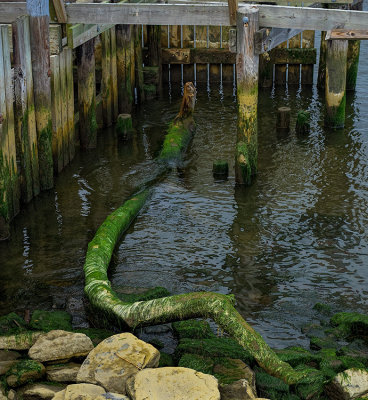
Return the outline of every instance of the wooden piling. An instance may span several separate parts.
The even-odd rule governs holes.
[[[289,64],[288,67],[288,84],[291,85],[299,85],[300,81],[300,64]],[[289,48],[300,48],[301,46],[301,34],[299,34],[288,40],[290,41],[289,42]]]
[[[310,64],[305,64],[301,66],[301,83],[304,85],[313,85],[313,77],[314,65]],[[314,48],[315,35],[315,31],[307,30],[302,32],[302,48]]]
[[[255,33],[258,29],[258,8],[254,7],[246,14],[238,12],[237,17],[237,50],[236,65],[237,87],[238,116],[237,127],[237,142],[235,166],[235,171],[236,183],[249,185],[257,170],[257,114],[258,92],[258,61],[259,57],[254,53],[254,37]]]
[[[117,58],[116,35],[116,30],[113,26],[110,30],[110,34],[111,56],[111,74],[112,96],[112,120],[114,123],[117,119],[119,113],[118,102],[118,87],[117,64]]]
[[[113,117],[112,116],[112,110],[113,104],[111,72],[111,33],[109,29],[101,34],[101,59],[102,73],[101,86],[102,108],[103,123],[105,127],[111,126]]]
[[[66,71],[67,93],[67,107],[68,125],[69,159],[70,163],[72,161],[75,155],[75,138],[74,115],[74,91],[73,68],[73,54],[72,49],[64,48],[63,52],[65,52],[66,62]]]
[[[162,86],[162,70],[161,47],[161,26],[157,26],[147,25],[147,35],[148,41],[147,45],[148,49],[148,61],[147,63],[149,67],[153,67],[157,68],[157,93],[161,92]]]
[[[30,31],[32,62],[33,82],[37,135],[40,185],[41,190],[47,190],[53,187],[54,182],[53,175],[52,142],[51,94],[50,63],[49,28],[50,17],[49,16],[49,0],[27,0],[27,10],[30,17]]]
[[[325,97],[326,105],[325,122],[325,126],[332,128],[343,128],[345,120],[346,90],[346,79],[347,57],[348,44],[347,40],[328,40],[326,46],[326,74]]]
[[[97,132],[96,109],[96,93],[95,70],[94,39],[91,39],[77,48],[78,85],[79,118],[80,143],[82,149],[87,150],[85,149],[95,148],[97,143]]]
[[[287,79],[287,64],[275,64],[275,85],[281,86],[286,85]],[[275,48],[287,48],[287,42],[283,42],[285,43],[282,43],[278,46]]]
[[[15,119],[17,156],[20,163],[20,189],[22,202],[27,203],[40,192],[40,181],[38,143],[36,122],[32,65],[31,53],[29,17],[20,17],[12,24],[13,42],[14,76],[15,106]]]
[[[347,63],[346,86],[346,90],[352,91],[355,90],[356,86],[358,71],[359,60],[360,50],[360,40],[353,40],[348,43]]]
[[[273,64],[271,61],[269,52],[266,52],[259,55],[259,86],[263,88],[268,88],[272,87],[273,83]]]
[[[290,117],[291,109],[288,107],[280,107],[279,109],[278,107],[277,117],[276,128],[281,130],[288,131],[289,131],[290,123]]]
[[[56,174],[62,171],[64,165],[63,154],[63,132],[62,123],[61,100],[60,70],[60,59],[59,55],[53,55],[50,57],[51,77],[52,105],[52,147],[53,155],[54,171]]]
[[[326,52],[327,42],[325,39],[326,35],[326,31],[322,31],[321,34],[320,52],[319,59],[319,65],[318,72],[317,85],[318,89],[323,90],[325,89],[326,75]]]
[[[138,25],[134,25],[134,40],[135,72],[135,84],[137,91],[138,101],[142,103],[145,101],[144,77],[143,72],[143,66],[142,43],[142,27]]]
[[[131,44],[133,27],[130,25],[116,25],[116,32],[117,56],[118,95],[119,113],[129,113],[132,111],[132,107],[134,100],[134,88],[132,80],[132,69],[134,69],[134,51]]]
[[[63,161],[63,167],[67,166],[70,162],[69,157],[69,135],[68,128],[69,130],[68,117],[68,105],[67,82],[66,59],[66,54],[63,50],[59,55],[60,61],[60,92],[61,98],[60,96],[61,110],[62,141]]]

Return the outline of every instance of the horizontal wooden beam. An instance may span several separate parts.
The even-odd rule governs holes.
[[[67,25],[67,39],[68,47],[73,49],[81,45],[91,39],[97,36],[103,32],[113,27],[113,24],[97,24],[99,25],[91,24],[76,24],[72,25]]]
[[[282,43],[288,40],[302,32],[302,30],[298,29],[267,28],[263,28],[255,33],[255,50],[256,54],[261,54],[265,52],[269,51],[277,46]]]
[[[210,48],[184,48],[180,49],[174,48],[162,48],[162,63],[167,64],[236,64],[236,54],[226,49]],[[316,63],[316,48],[306,49],[296,48],[292,49],[282,48],[275,48],[270,53],[270,62],[276,64],[302,64],[307,65]]]
[[[103,3],[71,3],[66,5],[66,10],[69,23],[102,24],[141,24],[164,25],[200,25],[229,26],[229,20],[228,7],[226,3],[197,4],[163,4],[125,3],[121,4]],[[239,4],[239,11],[246,13],[250,7],[259,7],[259,27],[289,28],[305,30],[329,30],[338,29],[365,30],[368,25],[368,11],[362,11],[300,7],[277,6],[261,4],[256,6]],[[0,23],[9,23],[15,20],[18,16],[26,14],[26,8],[24,3],[0,3]]]
[[[327,31],[326,36],[326,40],[336,40],[340,39],[347,40],[368,40],[368,30],[349,30],[335,29],[337,30],[333,30]]]

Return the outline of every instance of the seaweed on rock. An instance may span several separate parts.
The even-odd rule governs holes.
[[[85,277],[85,293],[92,306],[102,311],[106,318],[121,327],[134,329],[139,326],[145,326],[195,318],[199,317],[212,319],[252,355],[259,365],[268,373],[283,380],[286,384],[294,384],[306,378],[306,373],[302,371],[296,371],[288,364],[282,361],[263,339],[261,335],[252,328],[234,308],[234,297],[210,292],[199,292],[176,295],[144,301],[137,301],[133,303],[122,301],[112,288],[107,273],[111,257],[116,244],[121,236],[128,228],[150,197],[151,189],[146,188],[133,196],[120,207],[106,218],[93,239],[89,244],[84,267]],[[172,162],[176,162],[188,143],[193,123],[192,116],[195,100],[195,88],[190,82],[184,86],[191,91],[189,99],[184,98],[181,110],[172,126],[181,126],[175,132],[171,140],[165,140],[159,159]]]

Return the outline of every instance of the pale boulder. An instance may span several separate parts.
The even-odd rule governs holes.
[[[53,398],[53,400],[90,400],[95,399],[104,394],[105,394],[105,390],[101,387],[96,385],[81,383],[83,384],[75,384],[69,385],[63,390],[57,393]]]
[[[25,400],[51,400],[55,395],[57,393],[63,390],[65,388],[52,385],[42,384],[36,384],[26,387],[25,389],[22,393],[22,398]]]
[[[104,394],[103,394],[96,398],[96,400],[131,400],[126,396],[118,393],[114,393],[108,392]]]
[[[62,366],[51,365],[46,368],[46,373],[48,381],[59,382],[77,382],[77,375],[82,364],[73,363],[69,363]]]
[[[45,333],[43,332],[36,332],[28,331],[30,332],[25,332],[14,335],[4,336],[0,336],[0,349],[9,350],[28,350],[37,340],[39,338]]]
[[[218,387],[218,383],[216,378],[210,375],[204,374],[191,369],[179,367],[166,367],[154,369],[146,369],[139,372],[134,376],[130,378],[127,384],[127,391],[132,400],[144,400],[148,399],[153,400],[220,400],[220,393]]]
[[[77,377],[77,382],[87,382],[103,386],[107,391],[125,394],[126,390],[125,388],[127,379],[142,369],[148,367],[157,367],[159,362],[160,352],[152,346],[140,340],[130,333],[122,333],[106,339],[99,344],[91,351],[79,370]]]
[[[368,394],[368,371],[362,370],[352,368],[344,371],[336,375],[329,385],[327,385],[326,390],[330,399],[333,400],[351,400],[359,398],[364,397]]]
[[[30,349],[28,353],[29,357],[35,360],[43,362],[62,360],[67,360],[72,358],[85,356],[94,348],[91,339],[87,336],[81,333],[75,333],[59,330],[53,330],[40,337]]]

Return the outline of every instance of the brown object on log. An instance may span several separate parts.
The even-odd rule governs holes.
[[[179,112],[175,119],[175,121],[189,117],[193,113],[195,105],[196,97],[196,89],[193,84],[192,82],[187,82],[184,86],[184,93],[183,98]]]

